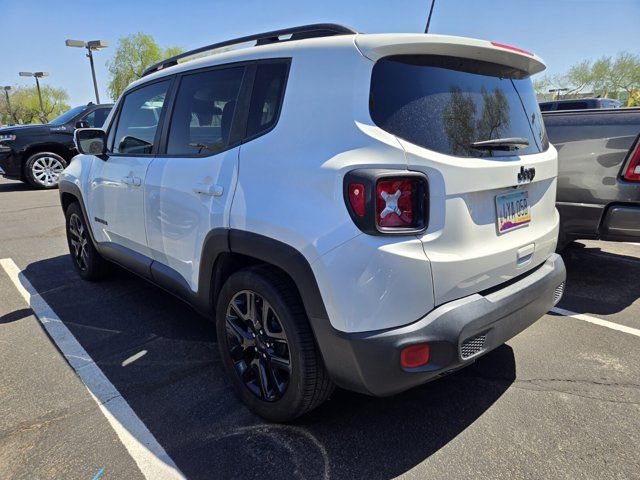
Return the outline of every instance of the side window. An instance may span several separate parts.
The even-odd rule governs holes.
[[[170,79],[140,88],[126,95],[123,101],[114,138],[113,152],[121,154],[150,154],[152,150],[157,128],[167,91],[170,84]]]
[[[258,65],[252,93],[247,129],[247,138],[272,128],[277,120],[285,86],[288,65],[284,63],[264,63]]]
[[[92,111],[92,112],[85,116],[83,120],[87,122],[91,128],[101,128],[103,125],[110,111],[110,108],[100,108]]]
[[[231,128],[245,67],[226,68],[186,75],[182,77],[178,91],[171,119],[167,147],[167,154],[177,155],[198,154],[212,154],[224,150],[229,144]]]

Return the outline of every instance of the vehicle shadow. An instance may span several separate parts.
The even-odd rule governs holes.
[[[0,193],[5,192],[33,191],[36,189],[23,182],[19,181],[2,181],[0,184]]]
[[[558,306],[579,313],[607,315],[613,314],[623,311],[640,297],[640,291],[629,286],[637,284],[637,273],[640,268],[640,259],[630,256],[603,251],[597,247],[586,246],[581,243],[573,242],[562,251],[562,255],[567,271],[567,280],[564,296]]]
[[[220,364],[213,325],[168,294],[125,272],[99,284],[79,281],[67,255],[31,263],[23,273],[97,364],[187,477],[193,479],[228,478],[248,479],[279,478],[349,478],[388,479],[401,475],[427,459],[475,422],[514,382],[516,374],[514,355],[510,347],[502,346],[462,371],[396,396],[380,399],[337,390],[326,404],[290,425],[267,424],[247,411],[232,394]]]

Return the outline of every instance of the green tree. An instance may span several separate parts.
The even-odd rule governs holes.
[[[42,123],[46,123],[64,112],[70,108],[68,104],[69,96],[65,89],[48,86],[41,86],[41,91],[43,107],[41,111],[37,88],[35,86],[29,87],[20,86],[11,90],[9,95],[11,106],[10,112],[5,98],[0,99],[0,118],[3,123],[17,123],[21,124]]]
[[[590,61],[585,60],[570,67],[568,72],[564,77],[564,82],[559,82],[566,85],[570,85],[569,90],[565,93],[568,94],[577,93],[593,83],[594,79],[593,67]]]
[[[549,76],[545,75],[540,77],[533,80],[533,86],[537,96],[540,101],[542,101],[547,98],[548,90],[551,86],[551,80]]]
[[[182,49],[178,47],[170,47],[163,50],[150,35],[139,32],[119,39],[117,48],[113,59],[106,63],[111,77],[108,87],[109,94],[114,100],[118,98],[124,89],[132,82],[140,78],[145,69],[154,64],[164,59],[181,53]]]
[[[610,82],[615,89],[624,91],[628,95],[627,106],[640,105],[640,55],[634,54],[627,52],[620,52],[613,62],[611,67]]]
[[[612,62],[610,57],[603,56],[594,62],[591,66],[591,78],[589,83],[595,95],[607,98],[616,87],[612,84]]]
[[[563,96],[577,95],[590,89],[593,95],[602,97],[627,98],[627,106],[640,105],[640,55],[627,52],[619,52],[615,58],[603,56],[593,61],[587,60],[574,64],[566,73],[549,77],[545,76],[534,81],[534,87],[539,98],[545,98],[549,87],[560,88],[567,88]]]

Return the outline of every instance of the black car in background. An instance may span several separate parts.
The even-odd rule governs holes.
[[[0,173],[8,178],[24,181],[36,188],[46,189],[58,187],[58,176],[77,152],[74,145],[73,135],[76,128],[100,128],[111,111],[112,104],[102,104],[98,105],[90,103],[72,109],[59,116],[48,124],[24,125],[0,128]]]

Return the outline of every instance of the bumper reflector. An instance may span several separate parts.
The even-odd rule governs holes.
[[[420,345],[414,345],[404,348],[401,352],[401,364],[403,368],[416,368],[425,365],[429,362],[430,353],[430,349],[429,345],[424,344]]]

